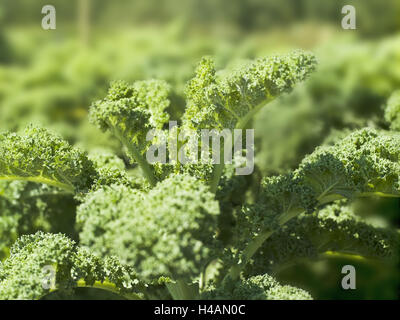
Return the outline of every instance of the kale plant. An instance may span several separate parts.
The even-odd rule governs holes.
[[[328,251],[334,251],[381,259],[396,261],[399,250],[399,233],[391,228],[378,225],[355,214],[350,204],[358,198],[383,197],[400,197],[400,135],[398,131],[398,95],[390,100],[385,119],[392,123],[390,131],[366,127],[341,135],[307,155],[295,170],[276,176],[260,177],[257,170],[250,176],[234,175],[243,155],[236,155],[233,163],[148,163],[146,153],[153,142],[146,138],[150,129],[166,131],[170,117],[168,112],[170,87],[165,81],[149,80],[131,84],[121,81],[113,82],[105,98],[94,103],[90,110],[90,121],[100,129],[114,135],[122,144],[133,167],[141,168],[141,177],[129,174],[120,158],[102,151],[87,155],[46,129],[30,126],[22,133],[3,133],[0,137],[0,178],[4,187],[0,189],[0,253],[5,259],[0,265],[0,299],[40,299],[55,291],[73,294],[76,287],[93,287],[111,291],[128,299],[313,299],[306,290],[278,282],[274,276],[276,270],[301,259],[311,259]],[[177,130],[214,130],[251,128],[252,121],[259,111],[276,98],[291,91],[296,84],[305,80],[317,67],[314,54],[296,51],[287,55],[278,55],[252,61],[233,71],[216,72],[212,58],[203,58],[186,88],[187,105]],[[49,266],[55,270],[53,287],[43,286],[44,270]],[[65,207],[65,220],[60,219],[59,207]],[[57,201],[49,201],[48,195],[57,197]]]

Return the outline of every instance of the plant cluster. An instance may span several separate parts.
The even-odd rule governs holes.
[[[4,133],[0,135],[0,178],[5,187],[0,190],[0,236],[6,240],[0,247],[0,254],[7,258],[0,264],[0,299],[41,299],[54,290],[71,294],[76,287],[96,287],[111,291],[127,298],[138,299],[170,298],[181,299],[311,299],[312,295],[305,290],[278,282],[274,276],[277,270],[301,259],[314,258],[328,251],[334,251],[393,261],[397,259],[399,248],[399,233],[389,226],[383,226],[356,215],[351,204],[358,199],[379,197],[400,198],[400,133],[396,131],[398,100],[395,95],[388,104],[386,119],[392,123],[389,130],[367,127],[339,134],[307,155],[296,168],[286,172],[257,179],[258,171],[252,177],[234,176],[235,164],[149,164],[144,157],[149,144],[145,137],[149,129],[167,130],[170,86],[164,81],[148,80],[129,83],[121,81],[113,82],[106,97],[92,104],[89,118],[98,128],[111,134],[121,142],[130,161],[141,170],[142,177],[133,177],[126,171],[124,163],[114,155],[100,151],[86,154],[46,129],[30,126],[21,133]],[[185,89],[187,104],[181,122],[183,127],[194,129],[243,129],[250,126],[256,114],[273,100],[289,92],[316,70],[316,57],[300,50],[286,55],[278,55],[251,61],[233,71],[217,72],[212,58],[203,58]],[[55,268],[55,287],[47,289],[43,286],[43,269],[46,265]],[[59,218],[63,202],[75,204],[71,210],[65,209],[64,224]]]

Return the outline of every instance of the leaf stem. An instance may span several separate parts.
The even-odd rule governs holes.
[[[220,157],[220,163],[214,165],[212,176],[210,184],[210,188],[211,192],[216,193],[219,183],[222,174],[225,166],[225,162],[223,157]],[[263,102],[259,104],[246,114],[243,118],[238,121],[235,127],[235,129],[237,129],[241,130],[245,129],[250,120],[268,103],[271,101],[270,99],[268,100]],[[224,146],[222,146],[220,150],[220,155],[222,155],[223,154]]]
[[[95,288],[107,291],[118,295],[124,297],[129,300],[142,300],[142,299],[138,294],[130,293],[121,293],[121,290],[118,289],[115,284],[108,281],[103,281],[105,282],[96,281],[93,285],[89,285],[82,279],[77,282],[77,287],[84,288]]]
[[[237,279],[239,277],[242,270],[256,252],[262,245],[276,230],[267,230],[262,232],[253,239],[247,246],[243,252],[241,261],[237,264],[231,267],[229,271],[227,276],[233,279]],[[287,222],[294,217],[300,214],[303,210],[299,208],[295,208],[288,211],[283,214],[279,217],[279,225],[282,226]]]
[[[152,187],[156,185],[156,180],[153,172],[147,160],[141,155],[139,151],[130,140],[126,138],[122,132],[122,131],[116,128],[112,128],[115,135],[127,149],[128,152],[131,157],[134,158],[140,167],[144,175]]]
[[[264,101],[260,103],[256,106],[250,111],[240,120],[238,122],[235,127],[237,129],[245,129],[248,123],[263,107],[267,104],[273,100],[269,99],[266,101]]]
[[[187,284],[185,281],[181,280],[177,280],[176,282],[172,282],[166,283],[166,286],[168,290],[172,296],[174,300],[192,300],[196,298],[198,291],[194,285]]]
[[[212,177],[210,185],[210,191],[215,194],[217,191],[220,179],[222,175],[225,165],[224,163],[219,163],[221,164],[215,164],[213,170]]]
[[[27,181],[37,183],[45,184],[57,187],[64,190],[69,193],[75,193],[75,188],[71,185],[63,183],[43,177],[39,176],[35,177],[12,176],[0,176],[0,181]]]

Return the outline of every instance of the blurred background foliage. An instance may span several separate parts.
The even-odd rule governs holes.
[[[174,120],[179,118],[185,108],[184,85],[193,75],[196,63],[204,55],[214,55],[218,68],[230,68],[246,60],[271,53],[287,51],[295,47],[315,51],[320,64],[317,72],[291,94],[280,98],[259,114],[254,124],[256,136],[256,162],[262,175],[281,173],[296,167],[303,157],[319,145],[332,143],[352,130],[366,126],[387,128],[383,115],[385,103],[392,92],[400,87],[400,0],[331,1],[309,0],[131,0],[51,0],[0,0],[0,130],[19,130],[29,123],[37,123],[57,131],[72,143],[91,151],[100,148],[111,150],[123,158],[119,144],[109,136],[100,132],[87,122],[87,111],[90,104],[104,95],[109,82],[116,79],[131,81],[153,78],[164,79],[172,85],[169,112]],[[307,289],[318,299],[399,299],[399,267],[344,255],[328,253],[317,261],[308,261],[286,269],[277,275],[278,279]],[[64,230],[65,222],[74,219],[76,205],[72,199],[62,213],[55,200],[46,202],[47,190],[32,190],[31,185],[0,184],[0,215],[4,225],[0,227],[0,253],[7,245],[4,239],[12,239],[21,234],[42,230],[66,233],[76,239],[75,230]],[[372,200],[355,203],[359,215],[376,216],[399,228],[400,204],[397,200]],[[341,287],[341,266],[352,263],[357,269],[357,290],[344,291]],[[355,5],[357,12],[357,30],[341,30],[341,8],[347,4]],[[57,29],[44,31],[41,27],[41,7],[47,4],[53,4],[57,11]],[[8,226],[6,216],[18,213],[23,224]],[[10,212],[4,202],[11,203],[14,211]],[[58,220],[56,224],[47,223],[49,219]]]

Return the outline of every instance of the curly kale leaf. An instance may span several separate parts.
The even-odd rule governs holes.
[[[268,239],[264,243],[254,256],[246,268],[245,274],[257,274],[267,272],[276,272],[285,267],[297,262],[302,259],[318,258],[326,252],[330,251],[361,256],[372,259],[394,260],[398,258],[400,247],[400,235],[394,230],[357,216],[349,205],[343,205],[339,201],[311,214],[302,214],[290,221]]]
[[[206,289],[202,296],[203,299],[232,300],[311,300],[312,298],[309,293],[302,289],[287,285],[282,285],[267,273],[263,275],[254,276],[247,279],[230,280],[215,288],[212,286]]]
[[[0,135],[0,180],[23,180],[46,184],[58,187],[72,193],[88,190],[93,181],[96,176],[96,172],[92,162],[87,157],[85,153],[72,147],[65,141],[58,136],[45,129],[32,126],[28,126],[21,135],[19,134],[7,132]]]
[[[39,232],[35,234],[23,236],[16,241],[12,247],[10,257],[0,264],[0,299],[39,299],[55,290],[64,290],[69,291],[78,286],[83,287],[99,287],[127,297],[137,299],[141,297],[144,286],[138,279],[132,268],[122,265],[117,258],[111,257],[100,259],[84,249],[77,246],[75,242],[61,234],[51,234]],[[50,274],[51,278],[45,273],[50,269],[54,270],[54,274]]]
[[[265,178],[262,184],[262,191],[259,199],[255,204],[246,206],[238,216],[237,229],[237,247],[239,251],[234,253],[237,257],[237,264],[231,268],[231,276],[237,278],[241,270],[248,262],[253,255],[272,234],[291,219],[304,212],[312,212],[319,206],[337,200],[346,198],[350,199],[369,196],[400,197],[400,136],[396,133],[367,128],[355,132],[332,146],[325,146],[317,148],[313,153],[304,159],[297,170],[290,174],[269,178]]]
[[[150,192],[142,192],[119,185],[115,185],[101,189],[89,194],[84,202],[78,209],[77,218],[78,223],[81,227],[80,239],[81,243],[100,255],[112,254],[117,256],[125,263],[133,265],[143,278],[152,279],[162,276],[168,276],[176,280],[183,279],[188,281],[199,275],[204,265],[213,256],[213,242],[217,227],[217,219],[219,212],[218,203],[206,185],[192,177],[185,175],[176,175],[159,183]]]
[[[169,117],[165,110],[169,105],[168,95],[169,95],[169,86],[163,81],[150,80],[148,81],[137,81],[131,85],[123,81],[119,81],[112,83],[107,96],[102,100],[95,102],[90,109],[90,121],[104,131],[109,131],[117,137],[125,147],[130,157],[139,164],[142,169],[144,174],[153,186],[156,182],[153,170],[149,165],[144,157],[145,151],[151,142],[145,140],[149,129],[162,129],[164,125],[168,122]]]
[[[184,115],[184,122],[188,128],[201,129],[244,128],[254,114],[267,103],[281,94],[289,91],[299,82],[303,81],[316,67],[316,59],[312,54],[299,51],[295,51],[287,55],[279,55],[258,59],[248,64],[224,77],[217,75],[213,60],[209,58],[203,58],[196,70],[196,76],[188,83],[186,91],[188,106]]]

